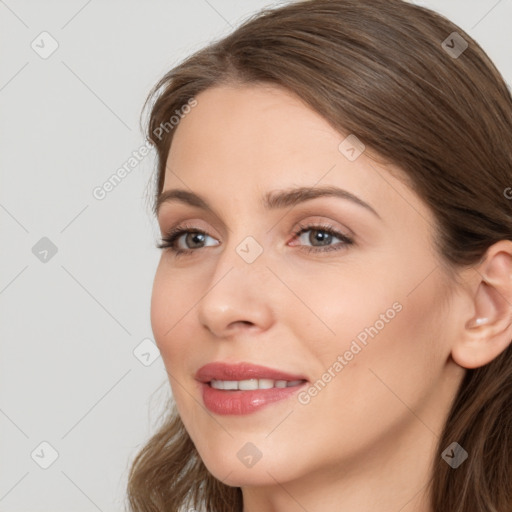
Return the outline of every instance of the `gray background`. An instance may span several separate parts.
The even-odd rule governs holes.
[[[152,281],[160,252],[154,246],[159,234],[148,203],[154,166],[153,152],[141,161],[102,201],[92,195],[144,142],[139,125],[140,110],[148,90],[169,68],[210,40],[228,33],[251,13],[276,2],[259,0],[127,1],[100,0],[44,1],[0,0],[0,145],[0,217],[3,239],[0,264],[0,512],[37,511],[122,511],[129,462],[150,436],[169,390],[163,364],[153,344],[149,313]],[[445,14],[478,41],[495,62],[509,84],[512,80],[512,0],[435,0],[416,2]],[[39,35],[46,30],[59,46],[47,59],[39,55],[51,49],[52,39]],[[58,250],[53,253],[44,237]]]

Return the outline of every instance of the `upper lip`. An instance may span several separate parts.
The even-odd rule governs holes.
[[[264,379],[292,381],[301,380],[308,380],[303,376],[298,374],[296,375],[276,369],[244,362],[235,364],[231,364],[220,362],[213,362],[202,366],[196,373],[195,377],[199,382],[207,383],[213,380],[236,381],[254,379]]]

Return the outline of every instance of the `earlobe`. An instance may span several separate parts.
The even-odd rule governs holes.
[[[489,248],[487,252],[487,257],[482,260],[475,269],[477,276],[475,283],[470,289],[472,296],[470,301],[471,305],[471,317],[463,320],[464,324],[459,339],[455,340],[452,349],[452,359],[461,366],[468,369],[478,368],[487,364],[497,357],[508,347],[512,340],[512,242],[508,240],[501,240]]]
[[[475,317],[469,321],[466,325],[466,328],[472,328],[487,324],[489,323],[489,319],[484,317]]]

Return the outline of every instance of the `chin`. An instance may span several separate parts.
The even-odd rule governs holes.
[[[253,487],[275,485],[277,481],[285,481],[288,479],[278,471],[273,464],[265,463],[261,459],[256,465],[251,468],[243,467],[241,463],[223,464],[214,463],[211,465],[205,463],[209,472],[216,478],[226,485],[233,487]]]
[[[295,473],[298,467],[296,454],[291,453],[292,460],[287,460],[284,453],[274,447],[265,447],[256,441],[255,444],[234,438],[230,443],[208,444],[199,443],[197,447],[199,455],[207,469],[213,476],[225,484],[233,487],[275,485],[276,481],[288,480],[294,476],[290,474],[291,468]]]

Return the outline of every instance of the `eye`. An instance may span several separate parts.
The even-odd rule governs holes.
[[[299,240],[303,243],[311,243],[311,246],[304,245],[300,245],[300,249],[309,252],[324,252],[342,249],[354,243],[352,238],[338,231],[332,226],[328,224],[324,225],[312,224],[310,225],[299,225],[298,229],[294,232],[294,240]],[[162,237],[162,241],[156,245],[158,249],[167,249],[176,255],[190,255],[198,249],[209,246],[204,244],[208,237],[215,240],[202,230],[190,226],[180,226],[172,230]],[[185,243],[185,247],[179,247],[180,239]],[[332,243],[336,238],[340,242],[332,246]],[[304,235],[309,231],[309,236]],[[208,245],[219,245],[214,243]]]
[[[296,239],[298,239],[302,242],[308,242],[312,244],[311,246],[301,246],[301,249],[310,252],[324,252],[334,250],[339,250],[354,243],[352,238],[338,231],[332,226],[328,224],[323,225],[299,225],[299,227],[294,234]],[[339,239],[340,243],[333,245],[329,245],[335,239]],[[311,232],[308,236],[304,236],[307,232]],[[320,245],[314,245],[318,243]]]
[[[188,228],[186,225],[173,229],[163,237],[161,242],[157,244],[157,248],[164,249],[168,249],[176,255],[186,254],[190,254],[196,249],[202,248],[206,238],[208,237],[214,239],[205,232],[196,228]],[[185,247],[178,247],[181,238],[185,243]],[[217,244],[209,244],[212,245],[219,245]]]

